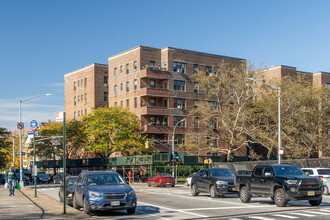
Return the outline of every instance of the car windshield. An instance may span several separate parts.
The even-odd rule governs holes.
[[[69,178],[67,184],[67,186],[73,186],[77,178]]]
[[[211,169],[211,176],[226,176],[230,177],[235,175],[229,170],[225,169]]]
[[[87,178],[87,184],[88,186],[105,185],[125,185],[126,183],[122,177],[120,175],[116,174],[96,174],[94,175],[88,175]]]
[[[319,169],[318,171],[319,175],[330,175],[330,169],[321,169],[323,170]]]
[[[275,166],[273,167],[276,175],[304,175],[304,174],[298,167],[294,166]]]
[[[169,174],[158,174],[162,177],[171,177],[171,175]]]

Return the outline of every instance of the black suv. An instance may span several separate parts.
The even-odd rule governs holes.
[[[210,193],[211,197],[213,198],[227,194],[237,193],[234,184],[235,175],[228,169],[224,168],[208,168],[206,169],[201,170],[194,176],[193,177],[191,183],[191,192],[192,196],[198,196],[200,192]]]

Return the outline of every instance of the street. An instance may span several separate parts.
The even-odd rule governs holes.
[[[135,189],[138,199],[138,206],[133,219],[153,219],[157,218],[162,219],[202,219],[206,218],[213,219],[265,219],[270,220],[275,219],[279,220],[284,219],[329,219],[330,215],[330,196],[324,196],[323,201],[320,207],[311,207],[307,201],[298,202],[290,201],[287,206],[282,208],[278,207],[268,198],[252,198],[251,203],[245,204],[241,202],[237,195],[229,195],[222,198],[217,198],[213,199],[209,195],[205,194],[196,197],[192,197],[190,193],[190,187],[180,185],[173,188],[169,187],[149,187],[144,184],[135,184],[131,186]],[[49,184],[38,185],[38,192],[42,193],[59,201],[58,194],[59,185]],[[95,213],[93,217],[102,219],[105,218],[124,219],[129,218],[125,211],[115,211],[103,213]],[[30,184],[28,187],[33,188]]]

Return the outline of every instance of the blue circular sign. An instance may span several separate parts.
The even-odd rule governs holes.
[[[36,120],[32,120],[30,125],[32,128],[36,128],[38,125],[37,121]]]

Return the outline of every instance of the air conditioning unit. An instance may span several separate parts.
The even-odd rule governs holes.
[[[182,72],[182,70],[181,69],[177,69],[177,72]]]

